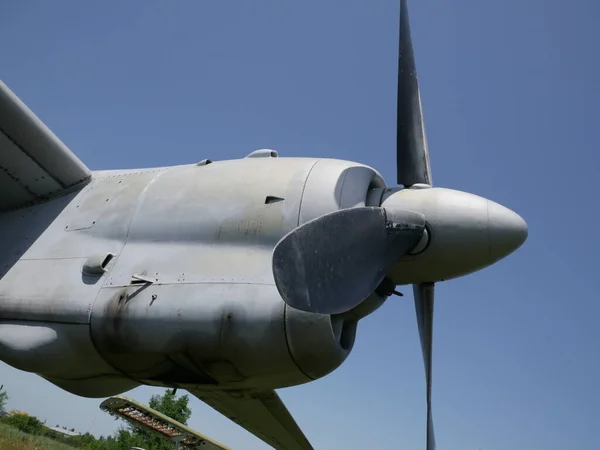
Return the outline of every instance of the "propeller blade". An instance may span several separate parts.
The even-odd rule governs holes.
[[[281,239],[274,249],[272,263],[275,282],[281,296],[288,305],[307,312],[326,314],[337,314],[346,312],[357,306],[377,289],[392,266],[419,243],[425,228],[424,215],[409,211],[388,210],[377,207],[361,207],[341,210],[314,219],[293,230]]]
[[[426,136],[419,88],[413,50],[407,4],[407,0],[401,0],[400,17],[397,105],[397,183],[409,187],[418,183],[432,185],[428,146]]]
[[[413,285],[416,314],[419,333],[425,368],[426,378],[427,419],[427,450],[436,450],[431,404],[432,368],[432,349],[433,327],[434,297],[434,283],[423,283],[418,285]]]

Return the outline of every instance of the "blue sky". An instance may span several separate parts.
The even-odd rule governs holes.
[[[434,337],[434,411],[438,448],[450,450],[599,449],[600,307],[596,286],[599,244],[597,235],[599,163],[597,137],[600,102],[598,54],[600,7],[599,1],[513,0],[486,2],[478,0],[412,0],[410,11],[435,184],[479,194],[514,209],[529,222],[529,240],[518,252],[485,271],[438,285]],[[395,182],[395,115],[398,1],[193,1],[163,2],[143,0],[96,2],[30,0],[0,3],[0,78],[92,169],[149,167],[242,157],[256,148],[275,148],[283,156],[318,156],[355,160],[379,169],[390,186]],[[361,323],[353,354],[335,373],[310,384],[279,392],[316,449],[424,448],[425,424],[424,374],[411,294],[393,299]],[[10,392],[10,406],[82,431],[109,434],[117,424],[98,410],[98,401],[75,397],[34,376],[0,364],[0,380]],[[263,443],[195,399],[190,425],[236,449],[267,449]],[[127,394],[145,402],[156,389],[140,388]]]

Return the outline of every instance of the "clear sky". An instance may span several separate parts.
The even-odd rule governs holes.
[[[477,193],[514,209],[529,222],[529,239],[519,251],[491,268],[458,280],[438,284],[434,336],[434,411],[438,448],[448,450],[597,450],[600,446],[600,349],[598,277],[598,157],[600,4],[597,0],[501,0],[412,0],[410,11],[435,184]],[[256,148],[275,148],[283,156],[319,156],[354,160],[379,169],[390,186],[395,183],[395,120],[398,4],[397,0],[191,1],[164,2],[143,0],[93,2],[32,0],[0,2],[0,78],[92,169],[134,168],[243,157]],[[424,449],[425,425],[424,373],[411,295],[393,299],[360,324],[354,352],[335,373],[310,384],[279,392],[316,449]],[[84,432],[111,433],[117,424],[98,410],[99,400],[80,399],[40,379],[0,364],[0,379],[11,395],[9,406]],[[236,449],[260,450],[266,445],[194,398],[191,426]],[[140,388],[126,394],[144,402],[158,389]]]

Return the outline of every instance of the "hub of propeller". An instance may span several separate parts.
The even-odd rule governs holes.
[[[498,204],[468,193],[433,187],[432,178],[406,0],[400,0],[400,15],[397,115],[397,182],[403,189],[391,189],[384,197],[380,207],[358,207],[333,212],[306,223],[284,236],[274,249],[272,265],[276,285],[283,299],[289,306],[308,312],[323,314],[343,314],[353,311],[374,294],[383,298],[393,294],[402,295],[394,289],[397,284],[412,284],[417,322],[426,375],[427,431],[427,450],[435,450],[431,401],[434,282],[465,275],[488,266],[516,250],[527,239],[527,224],[517,214]],[[411,263],[399,262],[405,256],[411,256]]]

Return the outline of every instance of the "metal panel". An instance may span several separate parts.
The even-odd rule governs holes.
[[[218,382],[223,384],[244,387],[260,385],[282,386],[304,382],[308,380],[298,369],[288,351],[284,320],[284,306],[274,286],[244,284],[213,283],[207,284],[138,285],[127,288],[103,288],[93,307],[91,326],[93,339],[102,355],[117,368],[140,379],[160,381],[173,385],[193,385]],[[189,377],[194,371],[197,375],[195,380]]]
[[[113,375],[118,373],[103,360],[99,356],[91,342],[88,325],[83,325],[29,321],[9,321],[2,319],[0,323],[0,358],[8,364],[21,370],[32,372],[46,376],[67,379],[80,379],[103,375]]]
[[[55,180],[27,154],[22,150],[2,132],[0,133],[1,168],[9,174],[31,193],[34,198],[40,197],[60,190],[64,187]]]
[[[191,393],[277,450],[312,450],[313,448],[300,428],[275,391],[271,390],[233,391],[191,389]]]
[[[0,81],[0,129],[20,148],[30,156],[33,161],[44,169],[64,188],[78,183],[90,177],[90,171],[70,150],[4,83]]]
[[[54,322],[88,323],[92,303],[100,289],[102,283],[98,283],[99,278],[82,275],[82,267],[87,259],[81,258],[72,259],[19,260],[3,278],[0,282],[0,315],[3,319],[34,320]]]
[[[347,161],[331,159],[321,159],[313,168],[306,182],[306,186],[303,193],[301,209],[299,219],[299,225],[303,224],[322,215],[341,209],[365,205],[368,191],[370,187],[385,187],[385,183],[377,171],[367,166]]]
[[[44,379],[54,384],[64,390],[76,395],[89,398],[105,398],[109,396],[122,393],[138,387],[141,383],[121,375],[103,375],[91,376],[86,378],[76,379],[71,379],[55,378],[42,375]]]
[[[0,213],[0,253],[0,280],[20,258],[28,256],[37,259],[46,259],[53,256],[48,251],[48,243],[54,243],[58,236],[55,232],[57,225],[61,220],[61,215],[72,199],[76,194],[72,193],[42,204],[9,212]],[[59,251],[53,257],[62,257]],[[68,254],[64,256],[74,256]]]
[[[90,171],[45,125],[25,104],[0,81],[0,171],[14,181],[9,185],[4,183],[0,200],[0,211],[25,206],[48,199],[84,185],[92,178]]]
[[[206,166],[181,166],[164,173],[153,182],[144,193],[131,226],[129,241],[180,242],[241,243],[245,245],[262,245],[271,247],[285,233],[296,227],[299,207],[305,180],[316,159],[251,158],[247,159],[212,163]],[[267,196],[275,196],[285,199],[281,202],[264,204]]]
[[[33,197],[24,186],[15,181],[15,179],[4,170],[0,170],[0,191],[2,194],[0,197],[0,211],[14,208],[31,201]],[[2,150],[0,147],[0,153]]]
[[[106,280],[106,287],[131,286],[133,275],[148,277],[158,284],[172,284],[209,283],[213,282],[224,283],[232,282],[243,283],[274,284],[271,266],[272,249],[261,247],[185,243],[155,244],[144,242],[129,242],[120,255]]]
[[[110,176],[106,175],[95,177],[93,181],[76,195],[72,194],[73,200],[64,205],[64,197],[36,206],[4,214],[0,223],[0,229],[8,230],[14,238],[18,238],[29,229],[41,221],[46,221],[46,228],[42,234],[22,257],[27,259],[68,258],[87,258],[94,255],[112,253],[118,256],[126,240],[131,219],[141,193],[158,173],[155,169],[139,173]],[[62,203],[64,211],[49,223],[49,218],[57,214],[51,210]]]

